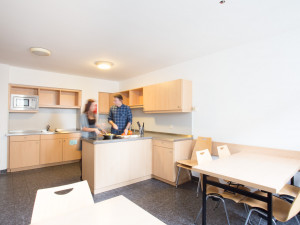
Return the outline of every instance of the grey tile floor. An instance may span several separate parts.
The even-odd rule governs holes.
[[[38,189],[51,187],[73,183],[79,181],[80,172],[78,163],[32,170],[22,172],[10,173],[4,175],[0,175],[0,225],[18,225],[30,223],[35,196]],[[177,190],[172,186],[156,180],[152,179],[96,195],[94,197],[95,202],[99,202],[119,195],[123,195],[162,221],[169,225],[191,225],[200,208],[201,201],[201,197],[196,198],[196,191],[197,183],[191,182],[181,185]],[[216,202],[209,200],[208,205],[207,224],[212,225],[223,225],[227,224],[224,210],[222,205],[215,209]],[[233,225],[239,225],[244,223],[246,215],[243,206],[229,201],[226,201],[231,223]],[[293,218],[291,221],[284,224],[289,225],[297,224]],[[253,224],[257,224],[258,218],[253,216]],[[201,218],[197,223],[201,225]]]

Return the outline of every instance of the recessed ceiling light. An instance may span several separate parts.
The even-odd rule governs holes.
[[[98,68],[103,70],[107,70],[111,69],[114,64],[112,62],[104,61],[96,61],[95,64]]]
[[[50,56],[51,54],[52,53],[48,50],[43,48],[37,47],[31,47],[30,49],[31,53],[32,53],[38,56]]]

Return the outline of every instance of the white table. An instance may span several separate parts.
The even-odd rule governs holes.
[[[202,174],[203,174],[203,200],[202,223],[204,225],[206,224],[206,186],[207,184],[219,187],[231,191],[266,202],[268,205],[268,224],[272,225],[272,193],[278,193],[289,180],[297,173],[300,168],[300,160],[261,154],[241,153],[243,152],[234,154],[229,157],[212,161],[209,163],[203,164],[193,168],[193,170]],[[226,185],[207,180],[207,175],[241,184],[268,192],[268,197],[259,196],[250,192],[240,190],[233,187],[229,187]]]
[[[117,197],[113,198],[97,203],[92,206],[86,207],[79,210],[73,211],[60,216],[49,219],[46,221],[40,221],[42,222],[31,224],[34,225],[71,225],[69,224],[76,225],[114,225],[118,224],[127,225],[165,225],[165,224],[123,196],[122,195]]]

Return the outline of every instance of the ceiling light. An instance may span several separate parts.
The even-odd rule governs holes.
[[[103,70],[107,70],[112,69],[110,68],[114,65],[113,64],[112,62],[104,61],[96,61],[95,64],[98,68]]]
[[[38,56],[50,56],[51,54],[52,53],[48,50],[43,48],[37,47],[33,47],[31,48],[30,49],[31,53],[32,53]]]

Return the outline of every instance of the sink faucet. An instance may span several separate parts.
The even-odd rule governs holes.
[[[47,131],[51,130],[50,129],[50,125],[48,124],[46,128]]]

